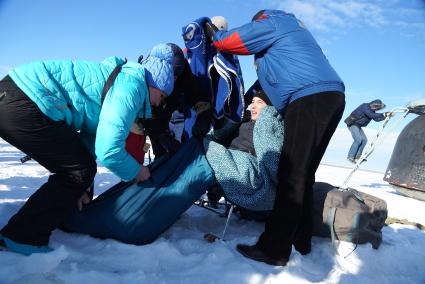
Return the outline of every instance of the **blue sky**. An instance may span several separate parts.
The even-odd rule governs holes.
[[[79,59],[100,61],[111,55],[126,57],[130,60],[136,60],[140,54],[146,54],[153,45],[162,42],[174,42],[183,47],[180,28],[192,20],[202,16],[222,15],[228,20],[230,29],[248,22],[257,11],[264,8],[281,9],[293,13],[303,21],[318,41],[329,60],[346,84],[346,114],[361,103],[380,98],[388,105],[385,111],[397,106],[403,106],[411,100],[425,98],[425,0],[329,0],[325,1],[271,0],[178,1],[102,0],[74,0],[70,1],[50,0],[0,0],[0,36],[1,40],[0,65],[0,77],[6,75],[8,70],[19,64],[37,60],[52,59]],[[252,56],[240,57],[245,82],[248,87],[256,78]],[[380,124],[370,123],[371,128],[377,128]],[[406,122],[413,118],[409,115]]]

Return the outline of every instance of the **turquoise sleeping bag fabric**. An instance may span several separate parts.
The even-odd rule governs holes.
[[[200,198],[215,181],[214,172],[206,160],[202,142],[193,137],[181,146],[178,152],[170,157],[162,157],[151,164],[151,179],[143,182],[139,185],[129,182],[121,182],[100,195],[89,204],[85,206],[81,212],[77,211],[62,227],[66,231],[90,235],[101,238],[112,238],[127,243],[139,245],[150,243],[177,220],[194,202]]]

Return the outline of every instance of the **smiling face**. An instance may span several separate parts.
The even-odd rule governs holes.
[[[262,109],[267,105],[263,100],[258,97],[253,97],[250,107],[251,117],[252,120],[257,120],[260,114]]]
[[[167,95],[160,90],[152,87],[149,87],[150,103],[153,106],[157,107],[163,104]]]

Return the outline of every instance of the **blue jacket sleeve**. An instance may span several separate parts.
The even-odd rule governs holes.
[[[384,117],[383,113],[377,113],[371,110],[370,106],[367,103],[363,108],[363,113],[369,118],[374,120],[375,121],[381,121],[385,119],[385,115]]]
[[[144,113],[143,106],[149,107],[149,96],[147,88],[130,83],[126,84],[114,84],[110,92],[106,97],[100,115],[96,138],[96,154],[100,162],[120,178],[125,181],[129,181],[135,178],[141,166],[125,149],[125,143],[131,127],[136,118],[138,113]],[[148,99],[147,103],[143,101]]]
[[[213,44],[217,50],[233,54],[248,55],[258,53],[270,47],[276,41],[276,27],[272,18],[257,21],[253,21],[240,27],[231,30],[226,32],[224,31],[217,31],[214,35]]]

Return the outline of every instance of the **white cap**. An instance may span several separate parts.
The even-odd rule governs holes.
[[[222,16],[215,16],[211,18],[211,22],[219,29],[217,30],[222,30],[227,31],[228,29],[228,24],[226,19]]]

